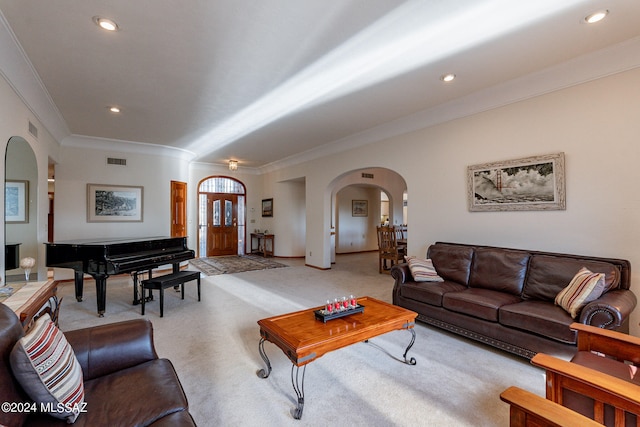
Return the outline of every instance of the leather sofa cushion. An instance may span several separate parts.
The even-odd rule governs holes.
[[[436,270],[439,276],[446,280],[454,281],[463,285],[468,285],[470,269],[474,251],[473,247],[442,243],[438,243],[430,246],[427,254],[427,258],[431,259]]]
[[[85,382],[85,390],[86,412],[81,414],[74,423],[74,427],[93,427],[122,425],[124,419],[128,425],[150,425],[163,417],[173,413],[187,410],[188,404],[173,366],[168,359],[156,359],[109,375],[90,380]],[[35,415],[34,419],[29,419],[30,425],[39,425],[56,426],[56,421],[60,421],[59,426],[67,425],[61,420]]]
[[[499,311],[499,321],[502,325],[519,329],[570,344],[576,344],[577,336],[576,331],[571,330],[570,326],[573,320],[569,314],[563,309],[548,302],[538,301],[524,301],[516,304],[502,306]]]
[[[600,356],[588,351],[578,351],[570,361],[582,366],[587,367],[606,374],[635,384],[640,385],[640,372],[632,366],[616,360],[606,357]]]
[[[463,291],[446,293],[443,297],[443,307],[453,311],[493,322],[498,322],[498,318],[499,308],[504,305],[512,304],[521,301],[520,297],[506,293],[491,290],[476,288],[470,288]]]
[[[584,266],[592,272],[605,274],[605,292],[618,287],[620,282],[620,272],[614,265],[606,262],[576,259],[565,257],[558,257],[546,255],[533,255],[529,267],[529,271],[523,291],[523,299],[529,299],[547,301],[553,301],[558,293],[569,284],[577,272]]]
[[[407,282],[401,287],[400,292],[402,297],[411,299],[435,306],[442,306],[443,295],[448,292],[459,291],[467,289],[466,286],[450,281],[446,281],[442,282]]]
[[[522,291],[530,255],[524,251],[489,248],[477,248],[475,251],[469,282],[469,287],[488,289],[520,296]]]

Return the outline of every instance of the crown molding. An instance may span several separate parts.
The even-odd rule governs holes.
[[[105,151],[114,151],[128,153],[150,155],[157,155],[173,157],[183,160],[190,161],[197,155],[193,152],[178,148],[167,146],[131,141],[110,139],[79,135],[72,135],[63,139],[60,144],[64,147],[71,147]]]
[[[39,122],[43,125],[56,141],[60,141],[70,134],[69,128],[45,87],[38,74],[22,48],[5,17],[0,10],[0,73],[10,86]]]

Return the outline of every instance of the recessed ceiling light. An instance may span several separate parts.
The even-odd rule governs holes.
[[[602,20],[608,15],[609,11],[607,10],[602,10],[591,13],[584,18],[584,22],[591,24],[598,22]]]
[[[456,77],[456,75],[452,73],[448,73],[441,76],[440,79],[445,82],[449,82],[453,81]]]
[[[100,17],[95,15],[92,19],[94,23],[103,29],[109,31],[117,31],[119,30],[119,26],[112,20],[105,18]]]
[[[110,106],[112,107],[108,107],[110,112],[115,113],[119,113],[121,112],[120,108],[115,106]]]

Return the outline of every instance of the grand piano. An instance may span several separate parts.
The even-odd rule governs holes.
[[[46,267],[70,268],[74,270],[76,300],[82,301],[83,295],[83,274],[89,274],[95,279],[97,299],[97,310],[100,317],[104,316],[106,303],[106,284],[108,276],[125,273],[134,273],[134,304],[139,303],[137,287],[137,272],[148,270],[150,278],[152,269],[164,265],[172,264],[174,272],[178,271],[180,262],[195,258],[195,252],[187,248],[186,237],[149,237],[129,239],[120,238],[114,239],[92,239],[46,243]]]

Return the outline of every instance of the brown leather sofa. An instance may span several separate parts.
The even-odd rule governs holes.
[[[148,320],[139,319],[65,332],[65,337],[73,349],[83,371],[86,409],[75,421],[74,426],[196,426],[188,410],[187,399],[171,362],[166,359],[159,359],[154,348],[152,325]],[[19,404],[30,401],[12,373],[10,362],[10,353],[16,342],[25,334],[18,318],[12,310],[0,302],[0,352],[2,359],[0,366],[0,402]],[[66,420],[57,419],[45,414],[18,409],[18,405],[0,410],[0,425],[13,427],[24,426],[66,426]]]
[[[418,312],[418,320],[493,346],[530,359],[539,352],[569,359],[575,352],[577,333],[569,327],[574,321],[594,326],[628,333],[629,316],[638,301],[630,289],[630,263],[626,260],[462,244],[437,242],[429,247],[427,253],[443,282],[415,282],[407,263],[394,266],[390,272],[395,282],[392,303]],[[596,273],[605,273],[606,291],[599,298],[585,306],[575,320],[562,308],[554,304],[555,297],[571,280],[582,266]]]

